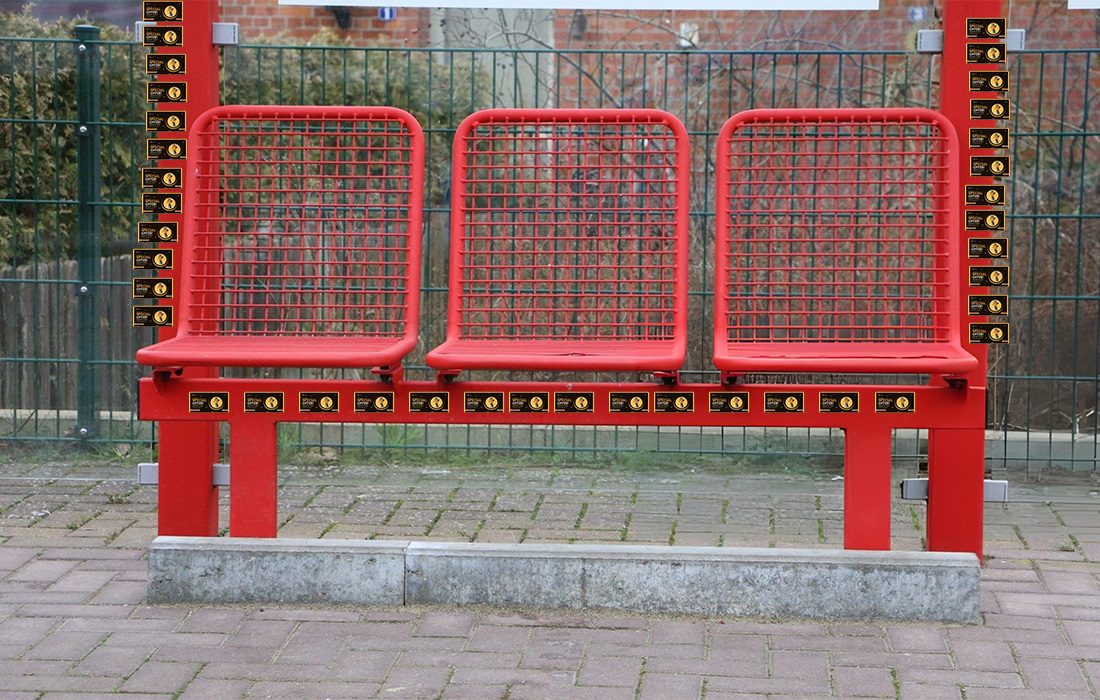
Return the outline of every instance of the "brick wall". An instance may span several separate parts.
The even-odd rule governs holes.
[[[394,21],[379,21],[377,8],[344,8],[349,14],[351,23],[347,30],[340,29],[333,12],[323,7],[293,6],[279,6],[277,0],[221,0],[221,21],[240,23],[242,41],[248,42],[264,36],[281,35],[293,40],[306,40],[323,30],[329,30],[355,44],[366,45],[421,47],[429,43],[429,11],[400,8]],[[333,0],[332,6],[339,6],[339,0]]]

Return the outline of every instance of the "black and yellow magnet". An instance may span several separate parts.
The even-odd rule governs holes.
[[[969,144],[971,148],[1007,148],[1009,145],[1009,131],[1005,128],[977,128],[969,130]]]
[[[990,91],[1003,92],[1009,90],[1010,86],[1010,80],[1008,71],[971,71],[969,75],[969,88],[971,92],[983,92]]]
[[[649,394],[645,392],[611,392],[609,398],[609,410],[613,413],[644,413],[649,411]]]
[[[185,139],[147,139],[147,158],[152,160],[165,159],[182,159],[186,158],[187,152]]]
[[[145,214],[159,214],[178,213],[182,208],[182,194],[177,192],[173,193],[160,193],[162,192],[150,193],[142,193],[141,202],[141,211]]]
[[[463,398],[463,404],[464,412],[469,413],[488,413],[503,412],[505,405],[503,392],[465,392]]]
[[[971,231],[1003,231],[1005,228],[1005,219],[1004,212],[1000,210],[966,210],[964,220],[965,229]]]
[[[964,198],[965,204],[969,206],[980,205],[997,205],[1003,203],[1005,194],[1005,185],[966,185],[964,191]]]
[[[694,394],[691,392],[656,392],[654,396],[654,411],[660,413],[690,413],[694,412]]]
[[[1011,158],[1008,156],[972,156],[970,160],[970,175],[976,177],[1002,177],[1011,175]]]
[[[244,397],[244,411],[247,413],[281,413],[285,411],[284,398],[284,392],[276,391],[269,391],[265,392],[245,392]]]
[[[194,413],[225,413],[229,411],[230,402],[228,392],[189,392],[188,402],[189,404],[189,412]]]
[[[991,344],[1008,343],[1010,333],[1009,324],[1006,322],[998,323],[971,323],[969,326],[969,339],[971,343],[978,344]]]
[[[1007,295],[968,295],[968,315],[975,316],[981,316],[1004,315],[1008,313],[1008,299]]]
[[[182,131],[186,129],[186,113],[183,111],[169,111],[151,110],[146,112],[146,129],[149,131]]]
[[[174,319],[174,309],[170,306],[134,306],[132,309],[132,325],[135,327],[169,327],[173,325]]]
[[[859,413],[859,396],[858,392],[821,392],[819,395],[819,412],[824,413]]]
[[[1003,286],[1008,286],[1010,283],[1009,266],[972,266],[969,270],[969,282],[971,286],[980,287]]]
[[[133,249],[132,254],[132,269],[139,270],[147,270],[151,269],[160,270],[169,270],[173,268],[173,251],[169,249]]]
[[[804,411],[804,392],[766,392],[764,410],[770,413],[800,413]]]
[[[139,222],[138,227],[138,242],[144,243],[155,242],[174,242],[178,240],[178,222],[153,222]]]
[[[554,411],[568,413],[586,413],[593,412],[594,408],[594,396],[592,392],[555,392],[554,397]]]
[[[330,413],[339,411],[339,393],[335,391],[324,391],[320,392],[300,392],[298,404],[300,413]]]
[[[710,392],[708,399],[710,413],[743,413],[749,411],[749,392]]]
[[[393,413],[395,402],[394,392],[355,392],[353,398],[353,410],[357,413]]]
[[[973,43],[966,44],[966,62],[977,64],[998,64],[1005,63],[1006,59],[1005,48],[1003,44]]]
[[[139,277],[132,280],[132,297],[135,299],[169,299],[173,297],[173,281],[170,277],[158,278],[151,278]]]
[[[881,413],[914,413],[916,409],[915,392],[875,392],[875,411]]]
[[[1006,20],[1003,18],[966,18],[966,38],[1004,38],[1006,35]]]
[[[165,47],[166,46],[180,46],[183,42],[183,26],[152,26],[146,25],[142,27],[142,40],[143,46]]]
[[[974,259],[998,259],[1007,257],[1007,238],[968,238],[968,257]]]
[[[409,396],[409,411],[415,413],[445,413],[449,411],[449,394],[446,392],[411,392]]]
[[[164,54],[156,53],[146,55],[146,73],[154,75],[181,75],[186,73],[186,56],[183,54]]]
[[[508,398],[508,404],[509,412],[516,413],[544,413],[549,411],[550,401],[549,396],[549,392],[510,392]]]
[[[151,103],[163,103],[167,102],[176,103],[187,101],[187,82],[175,82],[155,81],[147,84],[147,101]]]
[[[142,176],[141,185],[143,189],[161,188],[176,188],[181,186],[182,182],[182,168],[141,168]]]

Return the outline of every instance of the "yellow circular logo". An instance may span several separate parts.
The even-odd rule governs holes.
[[[735,410],[739,410],[743,408],[744,404],[744,399],[740,396],[735,395],[729,399],[728,404],[731,408]]]
[[[985,29],[987,35],[994,37],[999,36],[1001,32],[1001,26],[999,22],[988,22]]]
[[[182,152],[182,147],[177,143],[173,143],[168,145],[167,151],[169,155],[174,157],[179,156]]]
[[[993,116],[998,117],[1005,115],[1005,106],[1000,103],[995,103],[990,106],[990,111]]]
[[[173,19],[178,15],[177,8],[173,5],[168,5],[162,8],[162,13],[163,17],[167,19]]]
[[[989,244],[988,249],[989,253],[994,256],[998,256],[1002,255],[1003,251],[1003,245],[999,242],[993,242]]]
[[[1004,336],[1004,332],[1002,328],[998,327],[992,327],[989,332],[989,337],[994,341],[998,341],[1002,340]]]
[[[531,409],[536,410],[541,410],[544,405],[542,397],[538,396],[534,396],[529,399],[528,405]]]
[[[166,120],[166,125],[172,129],[176,129],[180,127],[181,123],[181,119],[175,115],[170,115]]]
[[[321,397],[318,403],[319,407],[326,411],[332,409],[335,403],[332,397],[328,395]]]
[[[175,44],[178,39],[178,35],[176,31],[172,30],[167,30],[163,35],[163,39],[164,43],[169,44]]]
[[[182,90],[177,86],[173,86],[168,89],[167,93],[169,98],[173,100],[179,100],[182,94]]]
[[[577,396],[574,400],[574,405],[575,409],[582,411],[587,410],[589,403],[589,399],[585,396]]]
[[[153,291],[156,296],[164,296],[167,292],[167,285],[163,282],[159,282],[153,285]]]
[[[167,211],[174,211],[177,206],[177,200],[173,197],[165,197],[162,202],[163,208]]]
[[[156,324],[164,324],[167,320],[168,316],[167,311],[159,310],[153,313],[153,318]]]
[[[998,46],[992,46],[987,49],[986,54],[987,59],[991,61],[997,61],[1001,58],[1002,52]]]
[[[1000,160],[995,160],[990,163],[990,169],[993,173],[998,174],[1002,174],[1005,170],[1005,165],[1004,161]]]
[[[632,396],[629,401],[629,405],[632,410],[637,411],[642,410],[644,403],[644,399],[640,396]]]
[[[177,177],[174,172],[164,172],[161,179],[163,184],[170,187],[175,185],[177,181]]]
[[[377,396],[374,401],[374,405],[375,409],[380,411],[384,411],[388,409],[390,404],[388,397],[384,396]]]
[[[487,396],[484,400],[483,404],[486,409],[491,411],[496,410],[499,405],[499,400],[494,396]]]
[[[277,396],[269,396],[264,399],[264,406],[267,410],[272,411],[277,409],[279,405],[279,400]]]
[[[854,400],[849,396],[842,396],[839,402],[839,405],[842,410],[851,410],[854,405]]]
[[[171,227],[167,226],[163,226],[158,229],[157,234],[159,238],[166,241],[171,239],[173,234]]]
[[[799,405],[799,399],[795,396],[789,396],[784,399],[784,405],[786,409],[792,411],[798,409]]]
[[[998,75],[992,75],[989,79],[988,83],[991,88],[996,89],[1001,89],[1004,85],[1004,80],[1002,76]]]
[[[221,410],[224,405],[224,400],[219,396],[211,396],[208,402],[209,407],[214,410]]]
[[[988,308],[991,312],[998,313],[1002,310],[1003,306],[1002,302],[998,299],[991,299],[988,303]]]
[[[167,256],[163,253],[156,253],[153,258],[153,262],[156,267],[164,267],[167,263]]]
[[[433,410],[442,410],[444,403],[443,398],[439,396],[432,396],[429,401],[429,407]]]
[[[998,147],[1004,145],[1004,135],[1000,132],[992,132],[989,136],[989,141],[991,145]]]
[[[900,410],[907,410],[911,404],[910,399],[906,396],[898,396],[895,400],[895,407]]]
[[[1000,223],[1000,217],[995,214],[991,214],[986,217],[985,222],[987,227],[992,229],[998,227]]]
[[[167,69],[171,72],[176,72],[180,70],[181,66],[181,62],[175,58],[170,58],[166,63]]]
[[[674,401],[674,405],[676,409],[681,411],[686,410],[689,406],[689,401],[687,397],[683,396],[677,396]]]
[[[985,198],[987,202],[992,203],[999,201],[1000,197],[1000,192],[996,189],[990,189],[985,192]]]
[[[993,270],[989,275],[989,279],[992,283],[998,284],[1002,282],[1004,277],[1002,272],[998,270]]]

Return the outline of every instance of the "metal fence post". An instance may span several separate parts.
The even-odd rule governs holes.
[[[83,441],[98,435],[98,400],[95,362],[97,358],[99,321],[96,300],[101,264],[99,207],[101,179],[100,78],[99,27],[79,24],[74,31],[76,40],[77,134],[77,208],[78,230],[77,252],[78,260],[78,317],[76,325],[78,336],[77,395],[77,419],[73,435]]]

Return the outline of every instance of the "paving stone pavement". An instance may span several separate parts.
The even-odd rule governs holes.
[[[975,626],[779,621],[481,609],[146,606],[145,549],[155,532],[155,488],[134,486],[131,470],[115,463],[29,461],[0,453],[0,638],[0,698],[381,698],[572,698],[625,699],[852,697],[919,698],[1097,698],[1100,685],[1100,488],[1086,476],[1067,486],[1013,484],[1013,503],[986,508],[988,560],[982,574],[983,624]],[[757,475],[687,468],[631,469],[366,466],[321,465],[282,469],[281,508],[282,536],[340,538],[405,538],[506,542],[615,542],[737,546],[841,546],[841,481],[804,474]],[[922,548],[924,504],[894,502],[894,548]]]

